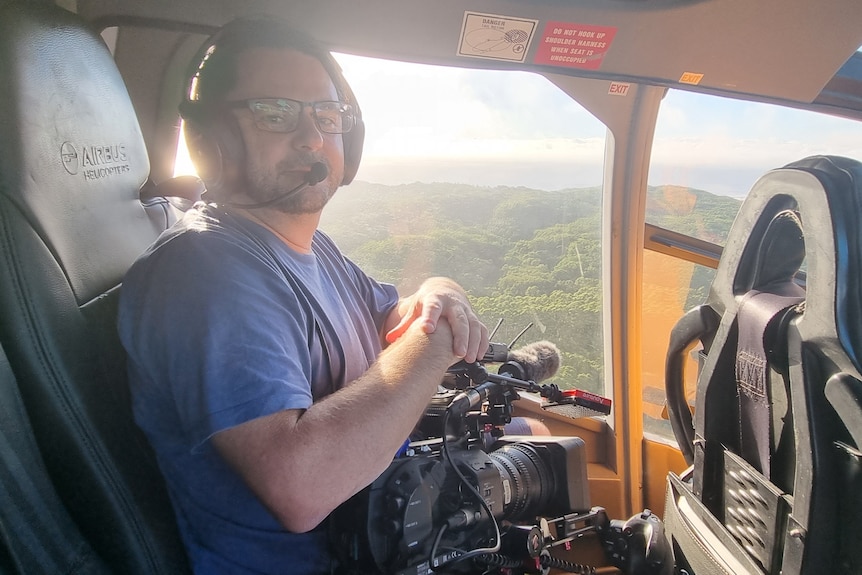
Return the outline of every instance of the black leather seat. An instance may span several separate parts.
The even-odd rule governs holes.
[[[692,468],[683,477],[669,476],[665,521],[679,564],[691,573],[862,573],[862,404],[862,227],[862,164],[846,158],[823,156],[804,159],[764,175],[754,186],[734,222],[706,303],[680,319],[672,334],[667,364],[668,407],[676,437]],[[681,367],[685,351],[699,339],[703,346],[694,419],[684,401]]]
[[[15,379],[2,348],[0,348],[0,573],[12,574],[57,573],[74,573],[82,575],[106,575],[110,572],[77,528],[54,490],[34,439]]]
[[[116,574],[183,574],[188,568],[164,486],[151,451],[132,421],[122,349],[116,336],[115,317],[119,284],[128,267],[176,216],[167,201],[154,197],[142,203],[139,193],[149,174],[148,156],[133,107],[111,55],[101,39],[72,14],[49,4],[9,2],[0,5],[0,254],[0,343],[6,352],[53,486],[87,543]]]

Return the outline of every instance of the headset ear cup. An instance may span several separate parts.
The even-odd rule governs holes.
[[[243,173],[245,157],[244,142],[238,124],[230,114],[217,118],[202,121],[195,119],[187,120],[192,138],[187,138],[190,156],[198,172],[199,177],[205,182],[208,191],[217,193],[227,185],[230,174]]]
[[[352,182],[359,168],[363,147],[365,131],[364,123],[361,117],[358,117],[352,130],[343,135],[344,169],[341,185],[346,185]]]
[[[208,129],[194,120],[186,119],[184,128],[189,155],[199,176],[205,183],[208,190],[214,190],[221,187],[224,170],[224,157],[218,141],[207,134]]]

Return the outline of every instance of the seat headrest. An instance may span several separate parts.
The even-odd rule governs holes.
[[[862,369],[862,291],[862,232],[858,222],[862,209],[862,162],[837,156],[812,156],[768,172],[757,181],[741,206],[730,232],[710,292],[709,304],[720,312],[736,309],[736,298],[771,281],[790,280],[804,257],[806,266],[806,313],[800,323],[805,325],[807,337],[838,338],[857,369]]]
[[[54,6],[13,3],[0,6],[0,149],[0,200],[4,205],[1,213],[17,214],[13,221],[30,226],[59,265],[80,304],[112,287],[153,238],[153,228],[137,195],[149,172],[149,160],[137,118],[125,86],[106,45],[98,35],[81,27],[79,18]]]
[[[797,213],[789,209],[778,212],[767,225],[757,253],[756,266],[752,288],[761,289],[771,284],[791,282],[799,270],[803,262],[805,255],[804,235],[801,222]]]

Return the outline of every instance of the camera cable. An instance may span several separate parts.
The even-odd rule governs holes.
[[[591,566],[572,562],[551,556],[550,554],[544,554],[540,556],[540,565],[544,568],[552,568],[562,570],[568,573],[579,575],[593,575],[596,573],[596,569]]]
[[[499,525],[486,501],[455,464],[451,457],[448,447],[447,428],[448,420],[451,412],[448,408],[443,414],[442,423],[442,453],[449,466],[453,469],[461,481],[476,498],[488,516],[495,529],[495,544],[491,547],[473,549],[439,565],[436,565],[435,558],[436,552],[443,535],[448,527],[448,522],[442,525],[436,537],[430,553],[429,561],[432,571],[437,571],[469,559],[483,555],[498,553],[501,547],[501,534]]]

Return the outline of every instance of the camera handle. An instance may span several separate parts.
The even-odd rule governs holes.
[[[486,368],[478,362],[468,363],[462,360],[447,369],[449,373],[466,375],[476,387],[465,390],[465,395],[472,391],[483,388],[484,397],[471,404],[471,408],[486,398],[490,392],[498,387],[507,385],[519,390],[536,393],[552,402],[563,401],[565,395],[556,384],[544,384],[540,385],[531,380],[514,377],[512,371],[506,370],[508,366],[518,367],[517,362],[508,362],[500,368],[501,372],[496,374],[488,372]]]

